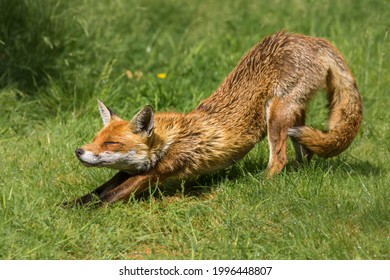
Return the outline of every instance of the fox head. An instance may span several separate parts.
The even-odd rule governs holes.
[[[154,115],[153,108],[147,105],[136,114],[131,121],[126,121],[120,118],[115,114],[98,99],[98,107],[104,126],[95,136],[92,143],[87,144],[82,147],[76,149],[75,153],[80,162],[86,166],[105,167],[136,174],[148,170],[151,164],[149,156],[149,141],[153,134],[154,122]]]

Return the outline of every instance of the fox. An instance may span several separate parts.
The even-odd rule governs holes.
[[[189,113],[169,112],[154,112],[152,106],[146,105],[129,121],[122,119],[98,99],[98,107],[103,123],[103,128],[97,133],[92,142],[75,150],[75,155],[82,164],[88,167],[106,167],[119,171],[112,178],[91,192],[65,204],[82,205],[95,202],[99,205],[107,205],[119,201],[126,201],[133,195],[138,195],[152,186],[159,186],[168,179],[185,179],[219,170],[234,164],[244,157],[258,142],[267,137],[269,148],[269,158],[265,177],[271,177],[282,171],[287,163],[287,142],[291,137],[297,163],[308,163],[314,155],[327,158],[336,156],[348,148],[358,133],[363,118],[362,101],[353,75],[339,51],[326,39],[283,31],[279,31],[266,37],[244,54],[235,67],[226,77],[214,92]],[[305,125],[305,114],[308,102],[320,89],[325,89],[328,102],[327,108],[329,112],[326,131]]]

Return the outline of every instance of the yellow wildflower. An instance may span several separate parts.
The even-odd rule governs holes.
[[[161,79],[165,79],[167,76],[167,74],[165,73],[158,73],[157,76],[157,78]]]

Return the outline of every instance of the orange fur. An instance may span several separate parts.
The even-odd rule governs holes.
[[[143,192],[150,184],[160,183],[171,177],[182,178],[211,172],[229,166],[242,158],[258,142],[267,135],[270,148],[270,157],[267,170],[269,177],[281,170],[287,162],[286,146],[288,135],[292,138],[298,161],[302,162],[310,159],[314,153],[326,157],[337,155],[348,147],[356,135],[362,120],[362,110],[361,99],[351,72],[337,49],[324,39],[283,32],[279,32],[267,37],[244,55],[233,70],[211,96],[201,102],[194,110],[187,114],[175,113],[154,113],[150,106],[145,107],[129,122],[122,120],[100,102],[99,107],[105,126],[96,136],[93,142],[77,150],[76,154],[82,162],[88,166],[103,166],[121,170],[114,177],[91,193],[76,200],[80,204],[90,202],[95,193],[104,204],[126,199],[133,193]],[[328,131],[321,131],[304,125],[306,105],[315,92],[322,88],[327,88],[329,103],[329,120]]]

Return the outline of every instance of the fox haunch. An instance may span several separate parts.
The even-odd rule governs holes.
[[[362,104],[355,80],[339,51],[326,40],[297,34],[279,32],[264,39],[245,54],[232,71],[210,97],[204,100],[192,111],[186,114],[178,113],[154,113],[152,106],[146,106],[129,121],[122,120],[99,100],[98,105],[104,126],[91,143],[76,150],[76,156],[86,166],[106,167],[120,170],[113,178],[92,192],[75,200],[71,203],[84,204],[90,202],[97,196],[102,205],[126,199],[147,189],[149,185],[161,184],[166,178],[185,178],[215,171],[235,163],[247,154],[257,142],[267,136],[270,149],[270,153],[267,171],[269,177],[282,170],[287,162],[286,146],[289,135],[292,139],[298,162],[309,161],[314,153],[325,158],[337,155],[348,148],[358,132],[362,119]],[[310,98],[321,88],[326,88],[329,105],[329,118],[327,131],[321,131],[305,125],[305,110]]]

